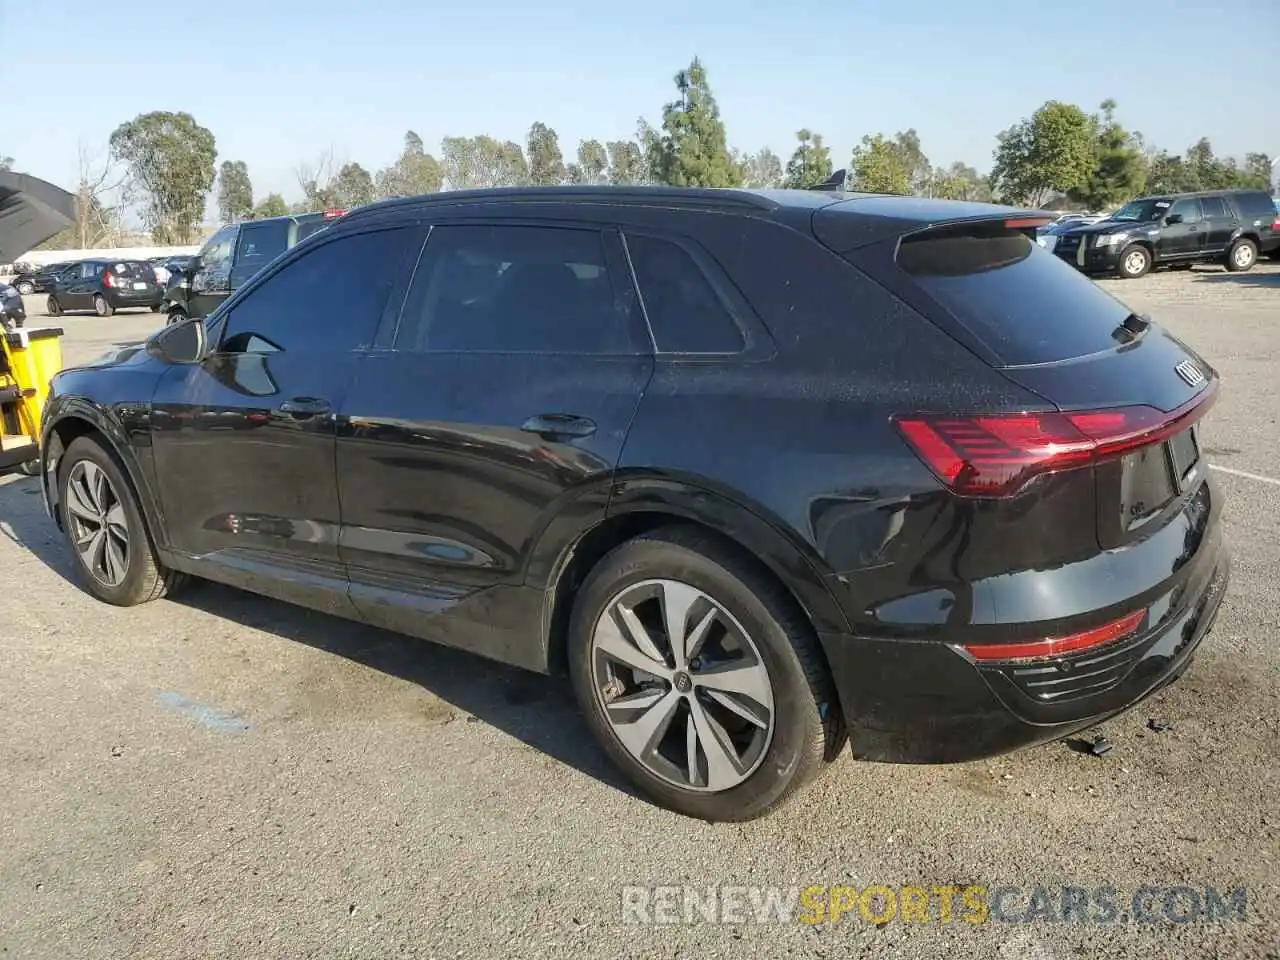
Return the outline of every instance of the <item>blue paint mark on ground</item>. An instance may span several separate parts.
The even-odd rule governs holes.
[[[236,735],[247,733],[251,729],[246,722],[234,716],[209,705],[200,703],[176,692],[163,692],[156,695],[156,701],[165,707],[181,713],[205,727],[221,733]]]

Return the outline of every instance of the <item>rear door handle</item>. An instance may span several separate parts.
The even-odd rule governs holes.
[[[327,414],[332,407],[326,399],[309,397],[295,397],[280,404],[279,408],[280,412],[288,414],[297,419],[302,419]]]
[[[520,429],[524,431],[538,434],[546,439],[586,438],[594,434],[597,428],[596,423],[588,418],[567,414],[554,413],[533,416],[527,419]]]

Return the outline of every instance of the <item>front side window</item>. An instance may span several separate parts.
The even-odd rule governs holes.
[[[433,228],[396,339],[397,349],[460,352],[591,354],[627,354],[635,352],[631,334],[624,288],[610,270],[603,235],[599,230],[533,226],[450,225]]]
[[[231,260],[236,232],[235,226],[228,226],[218,231],[205,245],[199,254],[202,267],[208,268]]]
[[[313,248],[268,277],[233,306],[224,324],[219,351],[226,353],[304,351],[345,352],[371,341],[389,301],[389,296],[406,265],[413,229],[397,228],[343,236]]]

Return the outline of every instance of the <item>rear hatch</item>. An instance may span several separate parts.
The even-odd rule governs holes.
[[[103,274],[103,283],[123,297],[139,299],[155,295],[158,289],[158,282],[154,267],[149,262],[133,261],[121,261],[110,264]]]
[[[974,417],[922,417],[908,438],[934,468],[943,463],[970,496],[1009,496],[1040,474],[1076,471],[1082,482],[1072,485],[1078,495],[1094,498],[1100,548],[1120,547],[1160,529],[1185,511],[1197,512],[1203,467],[1196,424],[1217,395],[1217,372],[1176,338],[1037,245],[1033,231],[1043,220],[1027,214],[1002,213],[950,223],[934,221],[845,253],[1008,378],[1056,406],[1058,414],[974,410]]]

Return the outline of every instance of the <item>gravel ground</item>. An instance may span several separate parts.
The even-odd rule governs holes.
[[[989,761],[941,768],[840,762],[811,790],[768,820],[713,827],[666,814],[629,794],[591,743],[563,682],[495,667],[468,656],[206,583],[172,600],[124,611],[96,603],[69,583],[69,555],[42,511],[35,480],[0,478],[0,563],[10,587],[0,593],[4,664],[0,672],[0,852],[0,954],[20,958],[273,957],[922,957],[946,955],[1024,960],[1085,957],[1280,957],[1280,809],[1278,594],[1280,587],[1280,405],[1280,269],[1269,266],[1241,276],[1210,269],[1107,284],[1137,310],[1150,312],[1206,355],[1224,375],[1224,397],[1206,425],[1206,445],[1219,473],[1236,560],[1233,585],[1213,633],[1182,681],[1102,729],[1116,748],[1099,758],[1056,744]],[[941,922],[868,924],[854,911],[838,923],[624,924],[620,890],[632,884],[762,885],[1116,887],[1122,913],[1141,886],[1247,889],[1246,919],[1185,923]],[[81,361],[157,327],[157,316],[63,317],[67,362]],[[41,298],[30,298],[33,325],[41,322]]]

